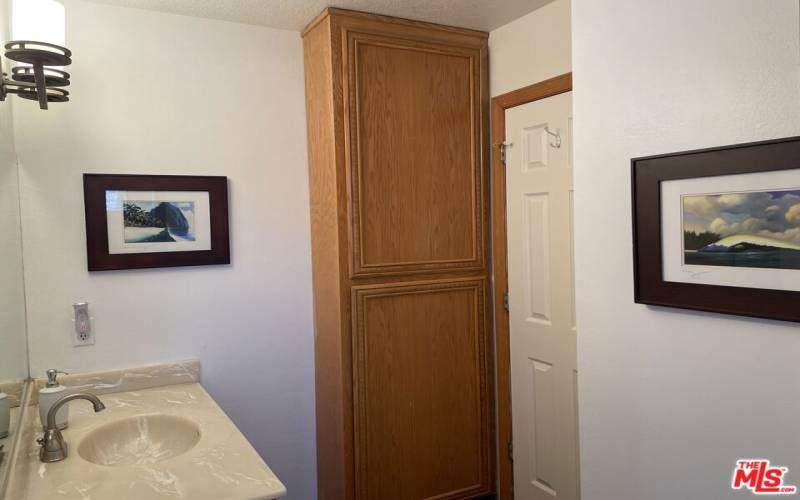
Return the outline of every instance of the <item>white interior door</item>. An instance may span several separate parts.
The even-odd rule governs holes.
[[[506,164],[508,265],[513,429],[514,489],[516,500],[564,499],[575,500],[579,499],[577,420],[577,381],[575,312],[574,307],[572,215],[573,211],[573,181],[571,159],[571,92],[508,109],[506,117]]]

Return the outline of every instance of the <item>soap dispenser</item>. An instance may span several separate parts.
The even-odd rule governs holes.
[[[39,411],[42,427],[46,429],[47,421],[47,416],[51,406],[63,397],[67,395],[66,388],[57,382],[57,377],[58,373],[67,374],[66,372],[60,371],[50,368],[47,372],[47,383],[39,392]],[[57,428],[60,430],[67,429],[69,412],[68,405],[63,405],[57,412],[56,417]]]

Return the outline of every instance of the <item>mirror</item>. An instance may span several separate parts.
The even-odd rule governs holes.
[[[7,117],[2,115],[0,129],[3,138],[0,147],[0,298],[0,364],[0,384],[15,383],[28,378],[27,348],[25,330],[25,315],[19,210],[18,174],[15,154],[6,140],[7,124]]]
[[[8,436],[0,439],[0,455],[5,457],[0,463],[0,492],[2,491],[5,468],[14,436],[20,397],[24,382],[29,378],[26,332],[26,321],[21,232],[19,184],[19,174],[14,145],[11,102],[0,102],[0,392],[8,394],[7,400],[12,409]],[[4,45],[8,37],[8,7],[3,1],[0,5],[0,41]],[[0,435],[6,429],[0,428]],[[4,418],[0,414],[0,423]]]
[[[1,453],[7,457],[14,434],[16,419],[23,382],[29,377],[28,364],[21,242],[21,232],[19,211],[18,170],[11,132],[10,113],[7,105],[0,107],[0,392],[8,395],[6,399],[11,408],[10,431],[8,436],[0,439]],[[6,459],[0,462],[0,482],[3,477],[3,469]],[[5,429],[0,428],[0,436]],[[0,423],[4,417],[0,415]]]

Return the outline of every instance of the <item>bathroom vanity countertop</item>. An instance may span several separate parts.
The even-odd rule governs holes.
[[[5,438],[0,438],[0,446],[3,446],[0,450],[0,498],[2,498],[3,490],[6,478],[6,470],[10,464],[12,442],[16,434],[16,427],[19,414],[19,407],[12,407],[10,410],[10,420],[9,433]]]
[[[266,500],[284,496],[287,490],[237,428],[198,382],[108,394],[99,396],[106,406],[106,411],[94,413],[89,401],[70,402],[69,428],[62,432],[68,445],[68,456],[64,461],[47,464],[39,462],[36,439],[42,435],[37,409],[32,408],[29,427],[36,430],[25,435],[10,494],[16,500],[128,500],[182,499],[199,500]],[[83,439],[100,427],[116,421],[133,417],[155,414],[186,418],[199,427],[200,437],[196,445],[185,453],[156,463],[113,466],[99,465],[86,460],[79,454],[79,446]]]

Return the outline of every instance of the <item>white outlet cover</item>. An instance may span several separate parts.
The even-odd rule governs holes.
[[[73,347],[77,347],[93,345],[95,344],[95,324],[94,317],[90,316],[89,320],[90,324],[90,329],[88,333],[84,334],[78,333],[75,323],[75,318],[71,320],[72,324],[71,333],[72,343]]]

